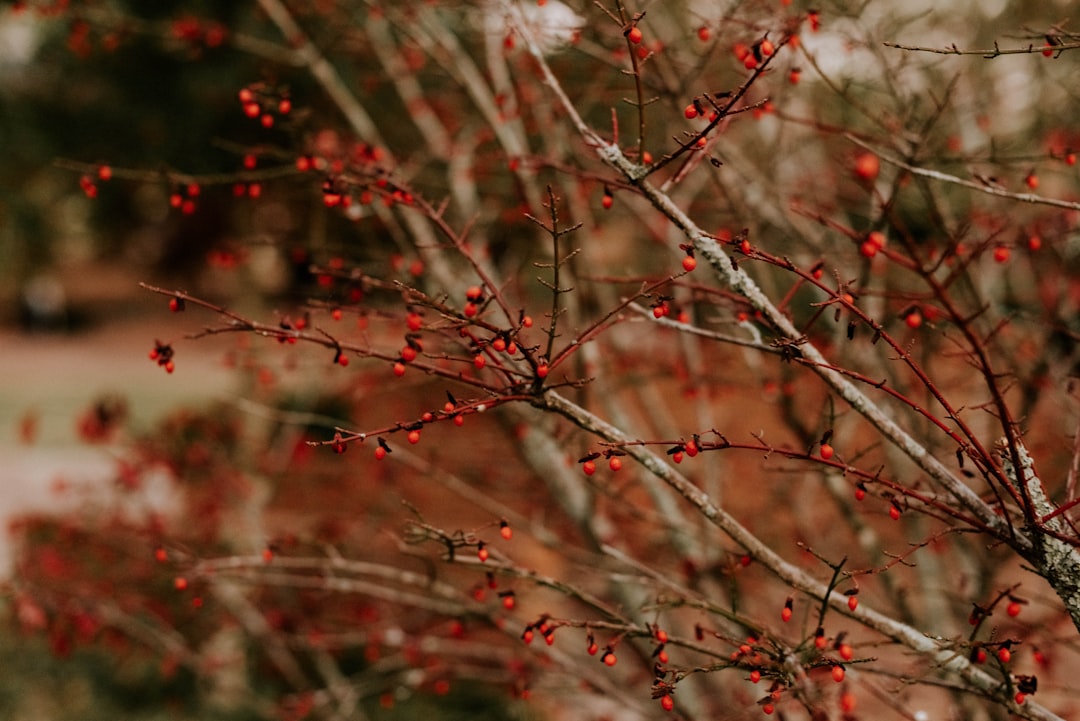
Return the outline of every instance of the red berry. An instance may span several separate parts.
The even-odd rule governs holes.
[[[665,694],[660,700],[662,708],[666,711],[672,711],[674,707],[674,703],[672,698],[669,694]]]
[[[1042,243],[1041,237],[1037,235],[1033,235],[1028,238],[1027,243],[1028,249],[1033,252],[1035,252],[1041,249]]]
[[[697,117],[699,113],[693,102],[684,108],[684,116],[688,119],[693,119]]]
[[[987,656],[986,651],[980,647],[976,652],[974,660],[976,664],[981,664],[986,662]]]
[[[639,28],[635,26],[629,30],[626,36],[629,41],[634,44],[638,44],[642,42],[643,37],[643,33]]]
[[[760,44],[759,49],[763,57],[767,57],[771,56],[775,51],[775,47],[773,43],[767,39],[763,39]]]
[[[337,358],[337,361],[340,366],[345,367],[349,365],[349,360],[348,356],[343,353],[340,353]]]
[[[539,364],[536,371],[537,378],[542,379],[546,378],[549,372],[549,366],[546,364]]]
[[[855,595],[850,595],[848,599],[847,603],[850,610],[855,611],[858,605],[858,597]]]
[[[260,120],[261,125],[265,128],[269,128],[273,126],[274,122],[273,116],[269,114],[263,114]]]
[[[671,456],[672,461],[677,464],[681,463],[684,457],[683,451],[675,451]]]
[[[763,712],[767,715],[771,715],[775,711],[773,704],[767,703],[761,706]]]
[[[522,635],[522,640],[527,644],[531,643],[534,637],[534,632],[531,628],[526,628]]]
[[[922,314],[916,309],[907,314],[904,319],[906,325],[912,329],[916,329],[920,327],[923,321]]]
[[[406,366],[400,362],[395,362],[393,366],[393,371],[394,375],[400,377],[404,375],[406,370]]]
[[[106,165],[100,165],[97,172],[98,178],[102,181],[107,181],[111,179],[112,175],[112,170],[110,166]]]
[[[843,643],[838,647],[838,652],[842,659],[849,661],[853,658],[853,648],[849,644]]]
[[[164,364],[164,368],[168,374],[172,374],[175,368],[174,363],[171,359]]]
[[[839,683],[843,681],[845,677],[845,669],[840,665],[836,665],[832,667],[831,673],[833,678],[835,682]]]
[[[590,460],[591,461],[585,461],[582,465],[582,469],[584,473],[588,476],[592,476],[595,472],[596,466],[594,462]]]
[[[801,76],[801,71],[796,68],[790,71],[789,76],[789,82],[792,84],[798,84],[800,80]]]
[[[790,621],[793,612],[791,606],[785,606],[781,613],[781,617],[784,622]]]
[[[155,560],[160,563],[165,563],[168,559],[168,555],[166,549],[159,547],[155,549]]]
[[[590,656],[595,656],[599,649],[597,645],[594,641],[590,641],[589,646],[588,644],[587,651]]]
[[[414,312],[408,315],[406,319],[407,327],[412,331],[416,331],[420,329],[422,325],[422,319],[420,315]]]
[[[614,653],[609,649],[605,651],[605,652],[601,658],[601,661],[606,665],[610,667],[615,665],[617,663],[617,659]]]
[[[855,498],[858,502],[864,500],[866,493],[865,489],[857,486],[855,493]]]
[[[1025,702],[1026,696],[1023,692],[1017,692],[1014,697],[1016,704],[1021,705]]]
[[[1077,157],[1075,153],[1066,153],[1065,162],[1071,166],[1075,165],[1077,161]]]
[[[820,455],[823,460],[830,460],[834,455],[834,449],[830,444],[826,443],[822,443],[819,450]]]
[[[889,514],[891,519],[895,521],[900,519],[901,513],[901,509],[894,503],[890,504]]]
[[[610,470],[615,471],[619,471],[622,467],[622,462],[620,458],[616,456],[614,456],[609,459],[609,466]]]
[[[706,26],[703,26],[698,29],[697,34],[698,37],[701,42],[708,42],[711,37],[711,32],[710,28]]]
[[[489,551],[483,543],[479,544],[477,553],[478,557],[481,562],[486,562],[489,557]]]
[[[1032,190],[1036,190],[1039,186],[1039,179],[1037,175],[1032,170],[1025,178],[1025,184]]]
[[[683,258],[682,263],[683,269],[687,272],[691,272],[696,268],[697,262],[693,256],[688,255]]]
[[[750,672],[749,678],[752,683],[756,684],[760,681],[761,675],[760,670],[755,669]]]
[[[506,610],[510,610],[514,608],[516,603],[514,595],[512,591],[510,592],[505,592],[502,596],[502,604]]]
[[[420,439],[420,430],[412,430],[407,434],[407,439],[410,444],[417,444]]]
[[[867,182],[873,181],[878,175],[880,168],[880,162],[876,155],[869,153],[862,153],[856,157],[854,169],[855,175],[861,180]]]
[[[385,458],[387,454],[387,452],[385,448],[381,446],[377,446],[374,452],[374,455],[377,460],[381,460]]]
[[[416,349],[411,346],[407,345],[402,348],[401,355],[401,359],[405,362],[409,362],[413,361],[417,357],[417,353]]]
[[[613,197],[610,193],[605,191],[602,200],[602,207],[606,210],[610,209],[613,205]]]
[[[486,358],[482,354],[478,354],[474,356],[473,361],[474,367],[478,370],[482,369],[486,364]]]
[[[1008,615],[1012,617],[1016,617],[1020,614],[1021,610],[1021,604],[1015,601],[1008,603],[1006,611]]]
[[[993,257],[996,263],[1003,264],[1008,262],[1011,253],[1009,248],[1003,245],[999,245],[994,248]]]
[[[511,526],[505,521],[500,522],[500,534],[503,539],[508,540],[512,539],[513,532]]]
[[[280,99],[278,106],[278,112],[282,115],[286,115],[290,113],[292,108],[291,100],[287,98]]]
[[[84,175],[80,177],[79,183],[81,188],[86,196],[91,199],[96,198],[98,191],[98,189],[91,177],[87,175]]]
[[[1008,663],[1011,659],[1011,653],[1009,649],[1003,646],[1004,647],[1000,648],[997,655],[999,660],[1003,663]]]
[[[250,154],[246,154],[242,160],[242,164],[244,168],[250,170],[255,168],[257,164],[257,159],[255,155]]]
[[[174,580],[174,588],[181,591],[187,589],[188,585],[187,579],[183,577],[176,577]]]

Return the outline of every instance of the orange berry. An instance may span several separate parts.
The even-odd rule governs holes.
[[[617,659],[614,653],[610,649],[605,652],[601,658],[602,662],[606,665],[610,667],[614,666],[617,662]]]
[[[622,462],[620,458],[616,456],[614,456],[609,459],[609,466],[610,470],[618,472],[622,467]]]
[[[843,643],[838,647],[838,652],[842,659],[849,661],[853,658],[853,648],[849,644]]]
[[[629,41],[634,44],[638,44],[642,42],[643,38],[643,33],[639,28],[635,26],[629,30],[626,36]]]
[[[693,256],[688,255],[683,258],[682,263],[683,269],[687,272],[691,272],[696,268],[697,262]]]
[[[767,57],[771,56],[775,51],[775,47],[773,43],[767,39],[763,39],[759,47],[762,56]]]

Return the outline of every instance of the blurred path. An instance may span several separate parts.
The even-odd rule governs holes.
[[[152,317],[111,320],[71,335],[28,335],[11,328],[0,329],[0,578],[10,574],[12,549],[7,531],[12,518],[23,513],[68,509],[79,502],[79,485],[101,486],[111,479],[113,450],[80,441],[76,425],[79,415],[104,395],[113,394],[126,398],[129,415],[128,426],[137,431],[145,430],[170,410],[181,405],[200,405],[228,394],[233,376],[220,365],[222,341],[209,339],[186,345],[178,353],[175,373],[170,376],[146,357],[156,337],[168,341],[192,330],[192,324],[158,312]],[[30,444],[21,439],[23,421],[30,413],[36,418],[36,431]]]

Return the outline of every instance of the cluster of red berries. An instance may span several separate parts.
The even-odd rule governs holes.
[[[776,49],[774,43],[767,38],[763,39],[749,46],[744,43],[735,43],[732,48],[733,53],[740,62],[742,62],[745,68],[751,70],[755,69],[767,58],[773,55]]]
[[[149,353],[149,358],[165,369],[167,373],[173,373],[174,369],[174,360],[173,362],[174,351],[170,344],[164,344],[159,341],[155,340],[155,346]]]
[[[238,93],[238,99],[246,116],[253,119],[258,118],[262,127],[271,128],[275,122],[274,112],[280,116],[286,116],[292,111],[292,102],[287,94],[269,90],[261,85],[253,85],[241,89]]]
[[[196,208],[196,199],[201,193],[201,187],[197,182],[192,182],[180,187],[175,188],[169,198],[169,203],[172,208],[179,209],[183,214],[188,215],[193,214]]]

